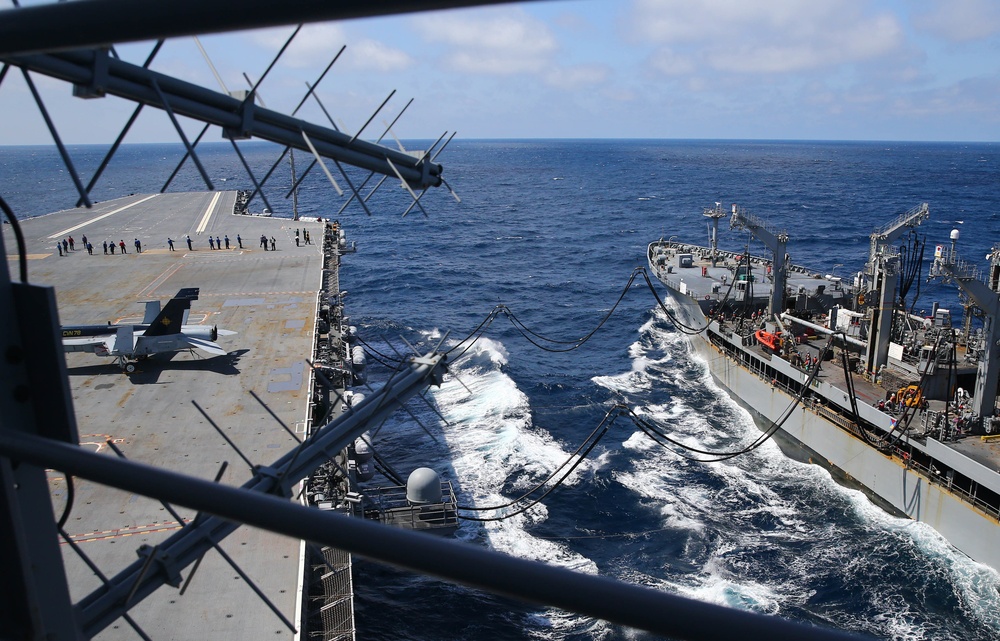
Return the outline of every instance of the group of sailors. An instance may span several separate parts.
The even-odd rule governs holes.
[[[56,242],[56,246],[59,256],[68,256],[70,251],[75,251],[76,240],[71,236],[68,237]],[[81,239],[81,244],[83,249],[87,250],[89,254],[93,254],[93,246],[84,235]]]
[[[915,407],[921,410],[928,410],[929,403],[926,397],[922,397],[920,393],[912,389],[908,389],[901,394],[897,393],[886,392],[886,398],[877,401],[874,405],[881,411],[891,414],[897,414],[903,411],[907,407]]]
[[[71,251],[76,251],[77,242],[72,236],[56,241],[56,248],[59,256],[68,256]],[[113,241],[103,241],[103,251],[104,255],[119,253],[123,255],[128,253],[127,246],[123,238],[117,244]],[[208,240],[209,245],[212,250],[231,249],[230,237],[226,235],[222,238],[209,235]],[[262,234],[260,238],[260,246],[266,251],[276,251],[276,239]],[[300,245],[300,238],[304,239],[306,244],[311,244],[311,240],[308,230],[303,230],[295,229],[296,246]],[[94,247],[84,234],[79,243],[89,254],[93,254]],[[194,244],[190,235],[186,235],[184,239],[189,251],[194,251]],[[136,253],[142,253],[142,242],[136,237],[133,244]],[[175,240],[169,236],[166,240],[169,251],[175,251]],[[244,249],[241,234],[236,234],[236,244],[239,249]]]
[[[819,358],[816,354],[811,356],[807,354],[803,355],[800,351],[794,350],[789,355],[788,360],[792,365],[803,369],[808,372],[816,368],[819,362]]]
[[[71,251],[75,253],[77,244],[73,236],[69,236],[56,242],[56,247],[58,255],[62,257],[68,256]],[[125,240],[121,239],[117,244],[113,240],[109,243],[107,240],[103,241],[103,253],[106,255],[115,253],[120,250],[120,255],[128,254]],[[83,249],[87,251],[89,255],[93,255],[94,251],[94,246],[88,239],[86,235],[82,235],[80,244]],[[136,253],[141,253],[142,249],[141,241],[135,237],[134,244]]]

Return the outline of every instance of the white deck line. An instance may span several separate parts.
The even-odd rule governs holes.
[[[154,194],[140,200],[129,204],[79,224],[61,231],[55,234],[48,236],[48,239],[56,239],[75,231],[81,228],[94,223],[115,214],[147,201],[159,195],[160,194]]]
[[[206,228],[213,212],[222,193],[217,191],[214,196],[195,231],[198,234],[202,233]]]

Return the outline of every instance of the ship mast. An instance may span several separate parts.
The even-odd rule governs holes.
[[[1000,245],[994,245],[987,257],[990,263],[988,277],[984,283],[979,268],[958,258],[955,249],[955,244],[959,237],[958,230],[952,230],[951,235],[952,244],[950,248],[940,245],[936,246],[935,257],[930,270],[930,277],[953,282],[984,312],[984,335],[983,353],[978,361],[978,368],[972,404],[974,413],[984,420],[994,416],[1000,369],[1000,327],[996,321],[1000,316]]]
[[[721,202],[716,202],[714,208],[705,208],[703,214],[710,219],[710,236],[711,258],[711,264],[713,268],[717,266],[717,247],[718,225],[719,220],[727,214],[723,208]]]
[[[871,291],[876,292],[877,302],[873,304],[871,321],[865,359],[865,370],[871,372],[877,372],[881,366],[887,363],[894,307],[899,278],[899,252],[891,245],[905,233],[913,230],[929,217],[929,208],[927,202],[913,208],[882,229],[873,231],[870,237],[870,256],[865,272],[870,281]]]
[[[762,220],[733,204],[730,223],[731,229],[746,229],[771,250],[774,257],[772,275],[773,279],[769,310],[769,317],[779,316],[784,309],[784,301],[785,285],[787,278],[788,256],[786,249],[789,238],[787,232],[771,230]]]

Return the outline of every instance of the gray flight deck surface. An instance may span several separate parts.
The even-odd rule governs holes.
[[[112,358],[83,353],[66,354],[69,379],[82,446],[115,456],[105,442],[110,439],[132,460],[211,480],[225,461],[229,464],[220,482],[239,487],[251,477],[247,466],[191,402],[196,401],[253,464],[269,465],[295,444],[292,438],[249,393],[254,391],[287,426],[301,434],[309,409],[309,375],[304,361],[312,356],[318,292],[322,284],[323,223],[233,214],[235,191],[132,196],[21,221],[27,245],[29,281],[55,288],[61,324],[100,324],[108,322],[141,322],[146,299],[165,302],[184,287],[200,287],[200,297],[192,303],[189,324],[203,323],[238,332],[217,341],[229,354],[210,358],[198,352],[181,352],[140,361],[136,374],[124,375]],[[215,551],[208,551],[185,593],[165,586],[129,612],[152,639],[291,639],[294,635]],[[181,527],[159,502],[76,479],[74,504],[65,529],[106,576],[113,576],[135,560],[139,545],[156,545]],[[288,620],[297,624],[296,605],[300,574],[300,542],[243,526],[220,544]],[[100,587],[102,583],[67,544],[61,546],[74,603]],[[66,501],[66,481],[59,472],[48,473],[57,517]],[[121,618],[96,637],[100,639],[137,639],[137,634]],[[2,225],[11,273],[17,275],[17,245],[8,225]],[[103,241],[125,243],[128,254],[103,255]],[[73,236],[76,250],[60,258],[55,242]],[[208,236],[230,239],[230,249],[210,250]],[[313,244],[296,247],[295,228],[308,230]],[[276,252],[260,248],[261,234],[276,240]],[[95,247],[90,256],[80,241],[84,234]],[[174,507],[186,520],[195,517],[191,510]],[[184,238],[190,233],[194,250],[189,252]],[[135,253],[134,239],[142,242],[142,254]],[[176,251],[169,251],[166,238],[173,238]]]

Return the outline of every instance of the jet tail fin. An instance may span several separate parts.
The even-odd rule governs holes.
[[[160,336],[180,333],[184,318],[188,315],[186,313],[190,308],[191,301],[198,299],[199,288],[182,288],[175,297],[168,301],[142,336]]]

